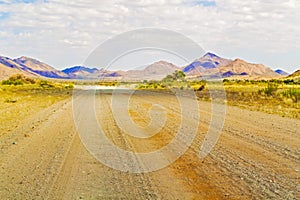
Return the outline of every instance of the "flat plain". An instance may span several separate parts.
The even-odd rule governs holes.
[[[189,149],[176,161],[167,167],[160,170],[148,173],[128,173],[115,170],[107,167],[90,154],[81,141],[74,124],[71,90],[45,90],[33,94],[27,91],[6,89],[2,87],[1,108],[0,161],[0,198],[5,199],[157,199],[299,199],[300,191],[300,133],[300,120],[228,105],[224,125],[221,136],[217,144],[209,155],[203,159],[199,159],[199,150],[211,122],[211,103],[206,101],[198,101],[199,107],[200,119],[196,137]],[[115,122],[111,106],[111,100],[112,96],[110,92],[97,91],[95,98],[95,111],[97,119],[107,136],[117,146],[128,151],[141,152],[151,152],[164,146],[170,142],[178,130],[181,118],[180,106],[174,95],[160,92],[147,91],[137,92],[131,97],[129,111],[132,120],[141,127],[146,126],[150,120],[148,112],[152,104],[159,104],[164,107],[167,118],[165,125],[158,134],[147,139],[138,139],[128,135]],[[80,96],[83,103],[87,97]],[[81,112],[85,111],[84,105]]]

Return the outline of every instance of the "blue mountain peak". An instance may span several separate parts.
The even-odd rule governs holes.
[[[215,57],[219,58],[220,57],[215,54],[210,52],[209,52],[207,53],[202,57]]]

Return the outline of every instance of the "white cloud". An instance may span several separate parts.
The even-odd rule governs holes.
[[[253,57],[242,54],[241,50],[259,53],[257,62],[261,62],[276,67],[276,64],[297,67],[298,61],[285,58],[283,63],[271,61],[273,53],[287,52],[300,51],[300,29],[298,25],[300,18],[300,2],[295,0],[266,0],[262,1],[254,0],[243,1],[239,0],[216,0],[214,5],[204,6],[203,1],[181,0],[142,0],[138,1],[106,0],[97,1],[91,0],[48,0],[47,4],[41,1],[35,3],[19,4],[15,3],[9,4],[0,4],[0,12],[9,12],[9,17],[5,19],[0,19],[0,43],[3,54],[18,56],[24,54],[31,55],[59,67],[63,67],[74,64],[80,64],[92,49],[109,37],[122,32],[143,27],[154,27],[171,29],[183,33],[196,41],[206,49],[212,50],[225,56],[243,56],[247,59]],[[215,2],[210,0],[204,2]],[[262,54],[267,56],[261,58]]]

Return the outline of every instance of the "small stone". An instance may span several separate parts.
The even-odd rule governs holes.
[[[12,144],[15,145],[18,143],[14,141]]]
[[[24,137],[29,138],[30,136],[30,134],[24,134]]]

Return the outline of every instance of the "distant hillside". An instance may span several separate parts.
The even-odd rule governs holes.
[[[249,63],[243,60],[239,59],[235,59],[234,61],[227,65],[218,68],[219,73],[223,75],[226,74],[231,73],[230,77],[231,76],[247,76],[247,78],[272,78],[279,77],[279,75],[271,69],[261,64],[255,64]],[[229,76],[224,76],[227,77]]]
[[[23,66],[22,66],[15,62],[11,59],[7,57],[0,56],[0,80],[3,80],[8,78],[13,75],[17,74],[21,74],[28,77],[39,77],[39,75],[31,71],[27,68]]]
[[[69,75],[74,73],[81,72],[93,73],[99,69],[94,68],[90,68],[81,66],[75,66],[73,67],[64,69],[64,70],[61,71],[64,72],[64,73]]]
[[[276,73],[283,76],[287,76],[290,74],[284,71],[285,70],[278,69],[274,71],[276,72]]]
[[[184,67],[182,71],[188,75],[198,75],[198,74],[207,70],[216,68],[227,65],[233,61],[231,60],[222,58],[212,53],[208,52],[202,57],[196,60],[190,64],[188,66]]]
[[[287,79],[291,79],[295,80],[300,81],[300,69],[296,71],[287,77]]]
[[[33,72],[45,77],[52,78],[68,78],[68,76],[64,73],[50,66],[35,59],[29,58],[24,56],[17,59],[14,59],[14,61],[25,68],[26,68]]]
[[[15,74],[21,74],[28,77],[38,77],[57,78],[68,78],[68,75],[50,66],[35,59],[30,58],[26,57],[21,57],[16,59],[12,59],[7,57],[0,56],[0,66],[1,64],[0,73],[0,79],[2,80],[7,78]]]
[[[249,63],[240,59],[233,60],[222,58],[216,55],[211,53],[207,53],[202,57],[194,61],[194,62],[183,68],[183,70],[187,75],[189,77],[200,77],[209,79],[212,78],[226,78],[230,77],[246,79],[252,79],[275,78],[280,76],[271,69],[261,64],[255,64]]]
[[[126,72],[123,73],[123,78],[125,79],[144,80],[159,80],[165,77],[166,75],[171,74],[175,71],[177,70],[181,70],[180,68],[171,63],[164,61],[158,61],[160,62],[156,62],[150,65],[144,69],[140,70],[130,70]]]
[[[98,71],[98,69],[94,68],[93,69],[81,66],[75,66],[73,67],[64,69],[64,70],[61,71],[69,76],[69,78],[74,79],[78,79],[91,78],[93,77],[91,77],[94,72]]]
[[[111,71],[103,69],[91,68],[86,67],[82,66],[75,66],[61,71],[66,74],[71,78],[74,79],[113,79],[136,80],[145,80],[143,79],[159,80],[163,78],[167,75],[172,73],[176,70],[180,70],[180,68],[170,63],[164,61],[160,61],[150,65],[145,68],[137,70],[119,71]]]
[[[296,77],[300,76],[300,69],[296,71],[289,76],[290,77]]]
[[[66,74],[67,74],[69,78],[74,79],[108,79],[117,78],[122,76],[119,72],[104,70],[105,69],[90,68],[82,66],[73,66],[75,67],[68,68],[64,70],[61,71]]]

